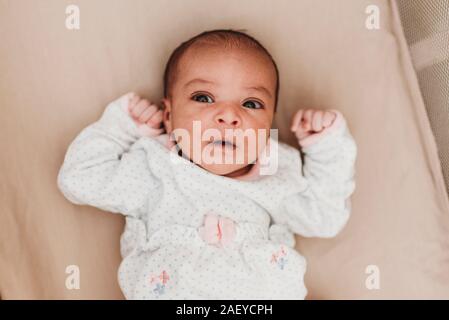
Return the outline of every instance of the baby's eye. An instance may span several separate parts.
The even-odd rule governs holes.
[[[257,101],[253,100],[250,100],[243,103],[243,105],[244,107],[252,109],[259,109],[263,108],[263,104]]]
[[[193,100],[202,103],[213,103],[213,99],[209,96],[204,94],[197,94],[192,97]]]

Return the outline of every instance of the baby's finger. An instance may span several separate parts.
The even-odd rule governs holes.
[[[310,132],[301,130],[298,130],[296,133],[297,140],[298,139],[300,140],[305,138],[310,135],[311,135]]]
[[[138,119],[140,123],[145,123],[158,111],[158,107],[155,105],[150,105],[149,107],[145,109],[139,117]]]
[[[131,111],[132,116],[136,119],[138,119],[145,110],[147,108],[150,106],[150,102],[148,100],[144,99],[141,99],[137,104]]]
[[[140,101],[140,97],[136,95],[134,95],[130,100],[128,106],[128,110],[131,111],[135,108],[136,104]]]
[[[292,119],[291,130],[293,132],[297,131],[302,120],[302,118],[304,111],[303,109],[299,109],[294,116],[293,121]]]
[[[309,109],[304,112],[303,121],[301,125],[303,130],[306,131],[310,131],[312,128],[312,119],[313,111],[315,110]]]
[[[151,127],[156,128],[160,128],[163,118],[163,111],[161,110],[156,111],[158,112],[153,113],[153,114],[150,119],[145,123]]]
[[[326,111],[323,116],[323,126],[327,128],[327,127],[331,126],[336,117],[336,115],[335,113],[330,111]]]
[[[319,110],[315,110],[312,116],[312,130],[316,132],[320,132],[323,128],[322,125],[323,111]]]

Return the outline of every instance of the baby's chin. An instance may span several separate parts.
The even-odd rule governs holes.
[[[217,175],[234,177],[235,176],[240,176],[246,173],[249,169],[249,165],[247,164],[202,164],[201,167],[206,170],[212,173]]]

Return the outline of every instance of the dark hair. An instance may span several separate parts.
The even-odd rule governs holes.
[[[276,63],[266,48],[258,41],[244,32],[228,29],[218,29],[203,32],[180,44],[171,54],[165,68],[163,81],[164,87],[164,97],[166,98],[170,95],[171,85],[174,80],[174,73],[183,54],[194,44],[200,42],[204,42],[212,44],[221,44],[227,47],[239,47],[243,46],[255,49],[267,56],[273,64],[275,69],[276,77],[275,102],[275,112],[277,106],[280,83],[279,76],[279,72]]]

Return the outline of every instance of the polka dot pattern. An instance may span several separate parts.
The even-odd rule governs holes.
[[[354,164],[356,152],[355,144],[345,124],[314,144],[304,148],[304,166],[298,150],[281,143],[278,147],[278,167],[275,174],[248,181],[217,176],[176,155],[176,161],[166,145],[167,136],[143,137],[123,108],[127,102],[122,98],[108,105],[101,119],[83,130],[70,146],[58,177],[59,188],[70,201],[77,204],[86,204],[126,216],[126,226],[121,238],[121,252],[123,259],[118,272],[119,283],[127,299],[303,299],[307,293],[303,280],[307,262],[294,248],[294,233],[310,236],[330,237],[338,233],[347,221],[350,209],[349,197],[354,189]],[[198,233],[207,212],[231,218],[236,224],[236,236],[231,246],[225,247],[205,243]]]

